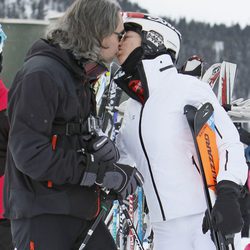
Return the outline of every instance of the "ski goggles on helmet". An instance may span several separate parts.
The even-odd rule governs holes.
[[[1,54],[4,45],[4,41],[5,41],[7,37],[3,30],[2,31],[2,26],[0,23],[0,52]]]

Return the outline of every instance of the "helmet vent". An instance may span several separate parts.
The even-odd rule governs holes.
[[[153,30],[151,30],[147,32],[146,37],[146,41],[151,42],[153,45],[154,43],[154,46],[158,48],[160,44],[163,44],[164,40],[162,35],[157,32]]]

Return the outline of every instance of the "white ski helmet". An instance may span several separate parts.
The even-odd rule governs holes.
[[[125,31],[132,30],[137,32],[141,34],[142,38],[142,45],[144,52],[145,57],[154,57],[159,54],[167,53],[171,56],[173,61],[176,62],[178,58],[180,47],[181,40],[181,36],[180,32],[165,20],[159,17],[154,17],[150,15],[142,13],[134,12],[123,12],[124,23]]]

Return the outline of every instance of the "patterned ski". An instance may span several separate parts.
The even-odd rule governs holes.
[[[220,232],[213,230],[211,220],[211,216],[212,206],[215,200],[215,190],[217,182],[216,180],[219,168],[219,156],[217,147],[216,142],[216,137],[213,112],[214,111],[213,107],[210,103],[206,103],[198,109],[195,107],[187,104],[184,108],[184,113],[186,116],[193,138],[197,154],[198,161],[201,175],[203,183],[203,188],[207,206],[207,209],[211,232],[217,250],[227,250],[234,249],[233,239],[233,235],[223,237]]]

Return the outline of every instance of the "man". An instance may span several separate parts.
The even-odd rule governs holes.
[[[188,124],[184,114],[184,106],[188,104],[198,107],[202,104],[209,102],[213,105],[217,136],[217,143],[220,159],[220,167],[217,179],[217,198],[212,210],[212,216],[213,226],[222,232],[223,236],[240,232],[242,225],[242,221],[238,199],[240,195],[240,187],[245,183],[247,175],[247,167],[245,162],[243,146],[240,142],[237,131],[227,114],[218,102],[210,87],[194,77],[178,73],[175,64],[178,58],[180,46],[180,33],[163,19],[140,13],[124,13],[125,19],[124,25],[126,33],[119,47],[118,59],[121,65],[121,69],[114,78],[115,82],[132,98],[128,101],[120,133],[117,138],[117,144],[121,154],[120,162],[126,162],[135,163],[143,174],[145,182],[144,188],[154,235],[154,250],[160,250],[164,249],[173,250],[185,249],[190,250],[212,250],[216,248],[208,232],[207,220],[202,221],[207,207],[205,201],[195,148]]]
[[[76,0],[66,12],[53,26],[48,29],[47,38],[39,40],[32,46],[27,55],[23,67],[19,70],[9,91],[9,98],[8,115],[10,123],[9,143],[7,154],[7,160],[5,190],[5,216],[11,220],[11,225],[14,247],[19,250],[24,249],[61,250],[78,249],[100,210],[101,196],[101,188],[107,189],[121,199],[134,192],[137,186],[142,184],[142,179],[137,169],[127,165],[115,164],[119,157],[118,151],[111,140],[104,136],[98,136],[95,116],[95,97],[91,86],[98,78],[100,74],[106,71],[109,64],[117,54],[119,45],[124,29],[119,6],[115,0]],[[100,222],[89,241],[85,249],[102,249],[105,243],[105,249],[116,249],[114,242],[104,223]]]
[[[5,250],[9,250],[13,249],[12,242],[10,226],[10,221],[3,217],[3,195],[4,175],[6,159],[6,155],[8,139],[9,125],[8,123],[6,110],[7,108],[7,100],[8,90],[0,78],[0,249]],[[2,71],[3,54],[2,56],[4,43],[6,38],[6,36],[0,25],[0,41],[1,39],[0,46],[0,74]]]
[[[1,79],[0,81],[0,249],[7,250],[13,249],[11,242],[12,242],[11,237],[10,224],[9,220],[3,217],[3,195],[4,179],[4,175],[6,158],[6,154],[8,138],[9,125],[8,123],[6,111],[7,105],[7,100],[8,90],[5,86]]]

